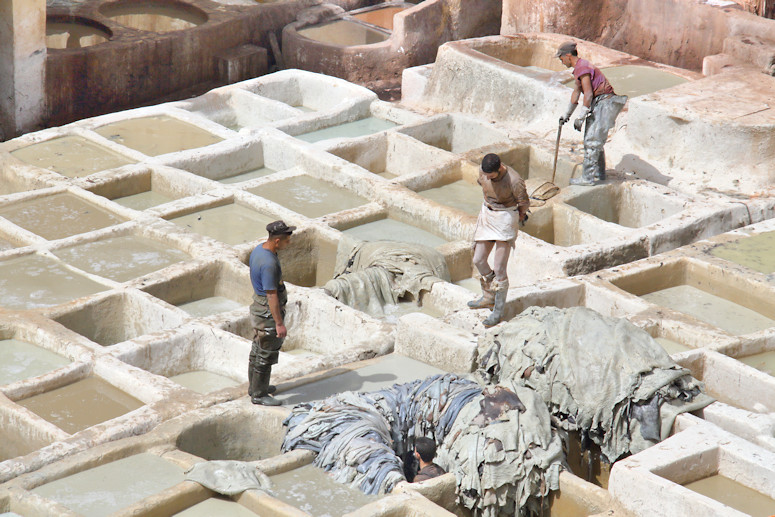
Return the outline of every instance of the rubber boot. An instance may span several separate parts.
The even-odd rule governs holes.
[[[480,277],[480,283],[482,290],[482,295],[479,299],[470,301],[466,304],[469,308],[474,309],[489,308],[493,307],[495,297],[495,293],[492,288],[492,284],[495,277],[495,272],[494,271],[486,275]]]
[[[251,384],[251,401],[253,404],[269,406],[280,406],[282,403],[269,394],[269,382],[271,374],[271,365],[259,364],[256,371],[253,376]]]
[[[251,398],[254,396],[253,386],[254,369],[252,363],[249,363],[248,374],[248,382],[249,380],[248,393]],[[276,392],[276,386],[270,384],[268,388],[268,394],[272,394]]]
[[[570,185],[585,186],[593,186],[596,184],[595,180],[586,179],[582,177],[583,178],[572,178],[568,181]]]
[[[491,327],[499,323],[502,320],[509,284],[508,280],[500,282],[496,280],[493,284],[495,291],[495,297],[494,306],[491,314],[483,322],[484,327]]]

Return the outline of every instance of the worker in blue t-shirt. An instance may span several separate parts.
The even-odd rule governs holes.
[[[290,242],[291,236],[296,227],[286,225],[283,221],[275,221],[265,226],[269,236],[266,241],[254,249],[250,256],[249,262],[251,282],[254,290],[253,301],[250,307],[251,322],[254,329],[254,335],[249,362],[249,393],[252,403],[261,405],[278,406],[282,403],[271,396],[276,388],[269,384],[272,366],[278,362],[278,355],[287,332],[284,321],[287,298],[286,289],[282,279],[282,271],[277,252],[287,247]]]

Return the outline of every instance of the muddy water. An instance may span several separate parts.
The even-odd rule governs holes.
[[[212,497],[181,512],[174,514],[174,517],[209,517],[218,516],[241,517],[256,517],[256,514],[243,506],[233,501],[226,499]]]
[[[711,251],[711,254],[718,257],[741,265],[766,274],[775,272],[775,231],[750,236],[728,244],[719,245]]]
[[[435,247],[448,242],[448,241],[431,233],[414,226],[393,219],[387,218],[354,227],[343,232],[352,237],[366,241],[387,240],[412,243]]]
[[[393,29],[393,19],[394,15],[406,10],[406,7],[387,7],[385,8],[377,9],[353,15],[354,18],[383,28],[392,31]]]
[[[669,308],[690,315],[735,335],[741,335],[746,334],[775,326],[775,321],[759,313],[727,300],[688,285],[681,285],[646,294],[640,297],[651,303]]]
[[[165,115],[124,120],[105,125],[95,129],[97,133],[117,143],[136,150],[148,156],[155,156],[190,149],[202,147],[222,141],[223,139],[205,130],[193,125]]]
[[[145,192],[113,199],[114,202],[126,207],[137,210],[143,210],[175,200],[172,198],[152,190],[150,190]]]
[[[46,22],[46,46],[51,49],[82,48],[92,46],[109,40],[109,35],[98,29],[85,24],[75,23],[66,23]]]
[[[18,401],[17,404],[25,407],[68,433],[72,434],[97,424],[107,421],[125,414],[144,405],[144,403],[97,377],[89,377],[72,384]]]
[[[452,207],[462,211],[470,215],[477,215],[481,208],[483,198],[482,191],[480,187],[463,180],[460,180],[455,182],[439,187],[418,192],[418,194],[434,201],[440,204]]]
[[[775,500],[721,475],[715,475],[684,485],[684,486],[700,494],[718,501],[737,510],[755,517],[767,517],[772,515],[775,510]]]
[[[354,138],[368,135],[383,131],[398,126],[394,122],[374,117],[369,117],[363,119],[295,136],[295,138],[311,143],[338,138]]]
[[[169,247],[155,241],[134,235],[120,236],[57,250],[55,254],[64,261],[82,270],[119,282],[124,282],[161,269],[169,265],[189,259],[189,255],[177,249]]]
[[[671,355],[683,352],[692,349],[692,348],[681,343],[662,337],[655,337],[654,340],[659,343],[666,352]]]
[[[322,286],[331,279],[332,279],[335,273],[337,249],[337,244],[321,240],[318,245],[316,271],[315,286]]]
[[[759,370],[772,376],[775,376],[775,351],[768,351],[757,354],[739,358],[736,359]]]
[[[66,192],[14,204],[0,209],[0,215],[17,225],[48,240],[54,240],[99,229],[124,222],[122,218],[107,211],[72,194]]]
[[[339,20],[333,22],[325,23],[299,30],[298,33],[303,37],[329,44],[343,46],[367,45],[381,42],[386,40],[390,35],[386,33],[376,30],[356,22],[344,20]]]
[[[71,361],[44,348],[22,341],[13,339],[0,340],[0,386],[44,374],[70,363]]]
[[[142,453],[99,466],[40,486],[31,491],[38,495],[56,501],[78,513],[90,517],[104,516],[115,512],[147,497],[162,491],[183,481],[184,477],[182,469],[152,454]]]
[[[236,245],[255,241],[267,235],[265,226],[276,219],[234,203],[196,212],[169,220],[196,233],[207,236],[230,245]]]
[[[11,153],[15,158],[32,165],[50,170],[71,178],[77,178],[101,171],[115,168],[132,163],[133,161],[121,155],[79,136],[65,136],[22,148]]]
[[[72,272],[57,262],[39,255],[32,255],[0,262],[0,306],[8,309],[23,310],[47,307],[67,302],[85,296],[106,290],[106,287],[78,274]]]
[[[233,379],[219,374],[204,370],[197,370],[169,377],[169,379],[184,387],[201,394],[205,394],[228,387],[237,386],[239,383]]]
[[[556,491],[551,493],[548,512],[543,513],[549,517],[586,517],[592,514],[590,510],[576,500],[567,495],[563,495],[561,491]]]
[[[191,28],[206,22],[206,16],[179,8],[169,4],[149,2],[125,2],[108,8],[101,9],[102,13],[116,22],[127,27],[145,31],[161,33]]]
[[[5,251],[12,249],[16,247],[13,243],[4,239],[0,238],[0,252]]]
[[[689,80],[674,74],[651,67],[635,65],[618,66],[603,68],[601,70],[618,95],[626,95],[630,98],[650,93],[684,83]],[[563,83],[566,87],[574,88],[575,79]]]
[[[387,305],[383,308],[385,314],[384,319],[389,323],[398,323],[398,318],[407,314],[414,313],[422,313],[435,318],[440,318],[444,316],[443,312],[432,306],[428,305],[418,306],[414,301],[399,301],[399,303],[394,305],[393,304]]]
[[[581,450],[579,433],[570,433],[570,437],[566,446],[567,450],[566,459],[571,472],[577,476],[600,487],[607,489],[612,465],[604,461],[600,447],[591,442],[590,449],[585,451]]]
[[[316,517],[338,517],[376,500],[380,496],[369,496],[364,494],[359,490],[334,481],[325,471],[311,465],[303,467],[270,477],[272,484],[271,492],[277,498],[298,508]]]
[[[258,178],[267,176],[276,172],[276,170],[266,167],[258,168],[238,173],[236,175],[218,180],[220,183],[227,184],[231,184],[243,182]]]
[[[311,218],[320,217],[324,215],[360,206],[369,203],[366,199],[325,181],[317,179],[307,175],[301,175],[247,190],[256,195],[275,202],[291,210]]]
[[[244,306],[243,304],[228,298],[220,296],[214,296],[181,304],[177,306],[195,317],[205,317],[230,311]]]

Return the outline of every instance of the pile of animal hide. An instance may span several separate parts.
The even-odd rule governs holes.
[[[579,431],[599,445],[606,458],[612,462],[625,455],[637,453],[669,436],[675,418],[679,413],[697,410],[714,401],[702,392],[703,385],[691,376],[689,371],[678,366],[648,333],[623,319],[605,317],[590,309],[579,307],[565,309],[533,307],[489,333],[479,344],[480,368],[476,374],[486,383],[500,383],[508,381],[534,389],[547,405],[557,426],[567,431]]]
[[[445,259],[437,250],[423,245],[388,241],[380,241],[360,243],[352,247],[346,240],[342,240],[338,251],[335,277],[323,286],[326,292],[340,301],[352,307],[377,317],[384,316],[384,305],[396,305],[401,297],[411,293],[414,300],[419,300],[421,290],[429,291],[434,283],[441,280],[449,281],[450,277]]]

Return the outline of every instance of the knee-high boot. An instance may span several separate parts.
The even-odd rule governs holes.
[[[269,389],[269,383],[272,365],[259,363],[252,377],[250,391],[252,392],[250,401],[254,404],[270,406],[278,406],[283,403],[271,396]]]
[[[494,306],[495,294],[492,288],[492,284],[495,277],[495,273],[494,271],[486,275],[480,277],[480,283],[482,290],[482,295],[479,299],[470,301],[467,304],[468,307],[473,309],[490,308]]]
[[[248,380],[249,384],[248,389],[248,393],[250,397],[254,397],[254,389],[253,385],[254,371],[254,366],[253,362],[249,362],[248,375]],[[272,394],[276,392],[276,386],[271,384],[270,384],[268,388],[268,394]]]
[[[492,284],[495,291],[495,299],[492,313],[484,320],[483,325],[486,327],[491,327],[499,323],[502,319],[506,300],[509,286],[508,280],[502,281],[496,281]]]

